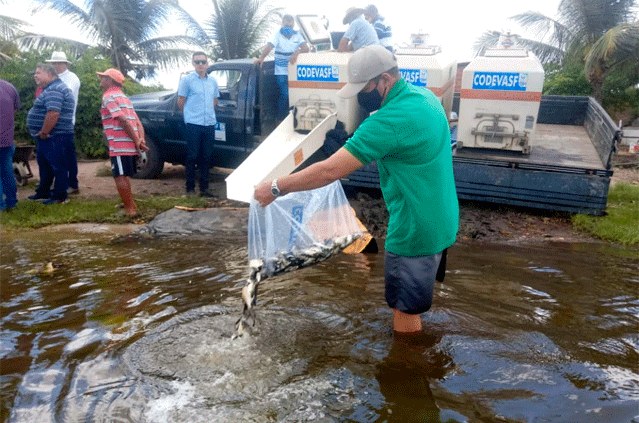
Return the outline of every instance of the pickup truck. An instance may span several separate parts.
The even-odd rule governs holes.
[[[220,91],[219,103],[216,109],[217,125],[216,130],[213,166],[225,168],[236,168],[278,124],[275,113],[278,94],[273,72],[274,66],[273,61],[265,61],[261,67],[254,65],[252,58],[215,63],[208,68],[208,73],[215,78],[219,85]],[[138,160],[136,178],[155,178],[161,174],[164,163],[184,164],[186,151],[185,126],[182,113],[177,107],[177,92],[164,91],[160,92],[130,96],[132,103],[144,126],[150,150]]]
[[[537,122],[540,135],[539,143],[528,156],[506,152],[485,152],[469,148],[453,149],[453,161],[459,199],[577,213],[604,215],[612,170],[612,157],[620,132],[612,120],[593,98],[578,96],[542,96]],[[277,94],[273,73],[273,61],[267,61],[259,68],[250,58],[215,63],[207,71],[216,78],[220,86],[221,96],[216,112],[218,122],[213,166],[225,168],[236,168],[279,123],[275,117]],[[153,95],[132,96],[131,100],[146,129],[150,151],[138,162],[137,177],[152,178],[160,175],[164,162],[183,165],[185,153],[183,114],[177,109],[177,93],[164,92]],[[353,173],[342,181],[344,186],[378,188],[379,182],[376,165],[371,164]],[[338,124],[336,129],[329,132],[323,148],[307,160],[305,164],[328,156],[343,144],[348,135]],[[453,101],[453,110],[458,111],[459,99],[457,95]],[[451,128],[454,142],[456,131],[454,124]]]

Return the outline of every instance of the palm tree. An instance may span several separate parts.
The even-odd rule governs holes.
[[[624,73],[629,76],[629,79],[635,83],[639,82],[639,21],[632,23],[618,25],[610,29],[594,43],[585,58],[585,72],[595,89],[594,96],[601,97],[603,93],[596,91],[601,89],[606,78],[611,71],[617,69],[623,69]]]
[[[209,39],[195,20],[179,6],[176,0],[84,0],[82,7],[70,0],[33,0],[37,5],[36,11],[49,9],[65,17],[81,31],[88,36],[92,43],[96,44],[104,56],[110,58],[113,66],[125,73],[134,69],[138,78],[153,74],[153,65],[168,67],[189,60],[193,48],[199,48],[202,41]],[[180,21],[187,33],[182,35],[159,36],[159,31],[165,23]],[[52,41],[61,41],[51,37],[33,36],[24,38],[23,44],[32,47],[38,45],[42,46]]]
[[[558,17],[555,19],[537,12],[527,12],[511,17],[535,35],[535,39],[517,38],[518,43],[532,50],[543,63],[574,64],[586,65],[587,56],[591,64],[586,73],[593,88],[593,95],[600,101],[602,100],[603,78],[610,70],[617,66],[612,58],[616,57],[634,46],[636,55],[637,25],[629,24],[633,19],[633,12],[636,8],[636,0],[561,0],[558,9]],[[495,45],[499,34],[493,31],[485,33],[474,46],[476,51],[486,46]],[[619,46],[626,46],[619,50]]]
[[[281,17],[279,13],[281,9],[269,7],[266,0],[213,0],[214,12],[205,25],[211,40],[215,40],[213,51],[214,58],[230,59],[250,57],[260,48],[268,31],[273,23],[277,22]]]
[[[0,15],[0,63],[5,62],[18,55],[19,51],[16,41],[17,38],[26,34],[23,28],[27,26],[26,22],[8,16]],[[0,0],[0,5],[4,5],[7,0]]]

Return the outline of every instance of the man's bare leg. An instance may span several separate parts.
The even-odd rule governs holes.
[[[116,187],[124,205],[124,209],[127,215],[131,216],[135,216],[137,213],[137,207],[134,201],[131,189],[129,178],[126,176],[118,176],[114,178]]]
[[[407,333],[411,333],[418,332],[422,331],[422,325],[421,316],[418,314],[407,314],[400,311],[396,309],[393,309],[393,330],[397,332]]]

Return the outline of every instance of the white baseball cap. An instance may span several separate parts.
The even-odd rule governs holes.
[[[357,50],[348,61],[348,83],[338,91],[337,95],[343,98],[349,98],[358,94],[366,85],[370,80],[397,66],[397,62],[395,56],[387,49],[381,45],[370,45]]]

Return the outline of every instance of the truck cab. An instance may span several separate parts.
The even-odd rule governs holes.
[[[273,72],[275,67],[272,61],[266,61],[259,67],[251,58],[218,62],[213,64],[206,70],[210,76],[216,79],[220,90],[219,103],[215,110],[217,123],[216,127],[213,165],[218,167],[235,168],[278,124],[275,113],[278,94]],[[159,176],[165,162],[176,164],[184,164],[186,155],[185,128],[183,116],[177,105],[178,92],[164,92],[131,96],[134,107],[145,128],[147,141],[150,150],[139,158],[135,178],[153,178]]]

